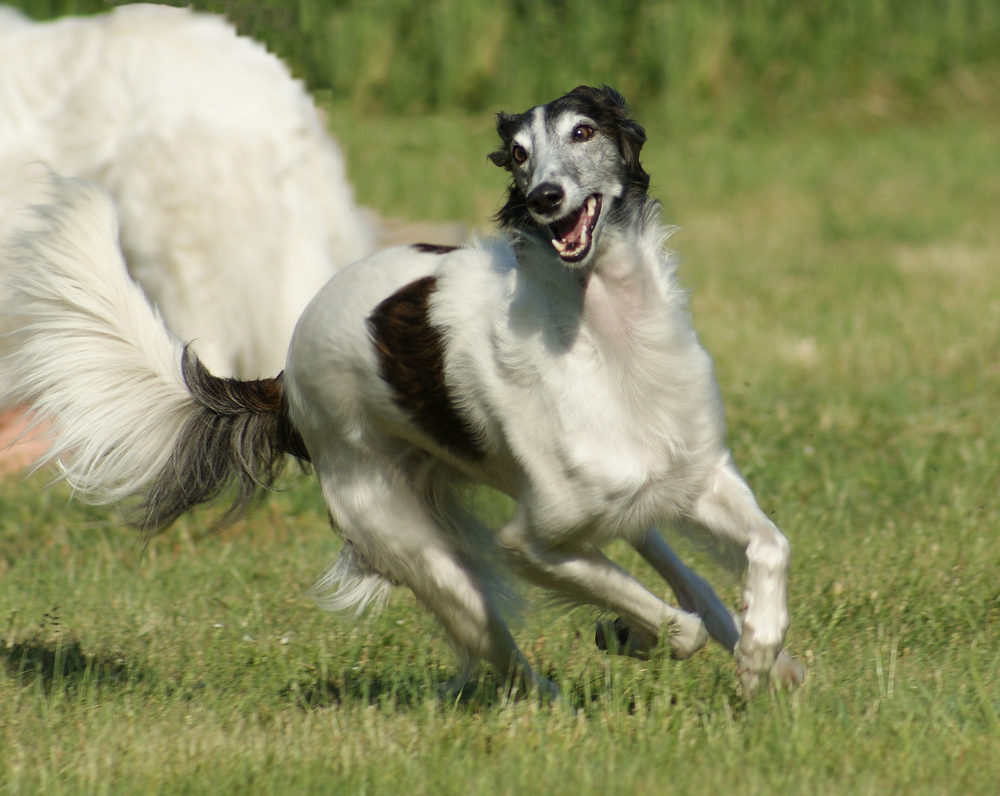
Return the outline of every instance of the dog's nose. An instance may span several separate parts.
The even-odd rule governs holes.
[[[565,194],[562,188],[555,183],[547,182],[535,187],[528,195],[526,201],[530,210],[541,215],[545,215],[554,212],[558,207],[564,198]]]

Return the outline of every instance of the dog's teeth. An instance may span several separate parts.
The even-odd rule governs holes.
[[[587,198],[582,206],[573,214],[552,225],[551,229],[554,234],[550,239],[553,247],[561,258],[568,261],[579,256],[588,249],[591,244],[592,225],[598,213],[600,200],[595,194]]]

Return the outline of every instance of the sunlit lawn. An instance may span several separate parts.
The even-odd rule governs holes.
[[[793,547],[789,649],[810,668],[805,685],[793,695],[740,702],[730,659],[715,647],[684,663],[610,658],[593,648],[593,613],[540,607],[524,616],[514,630],[529,658],[562,686],[566,699],[552,707],[503,703],[486,671],[457,704],[441,700],[438,689],[455,672],[450,650],[431,619],[401,590],[377,617],[361,619],[321,612],[304,593],[339,546],[311,481],[298,476],[247,521],[205,538],[210,515],[189,516],[141,555],[112,513],[72,504],[63,488],[44,490],[45,476],[0,482],[0,793],[550,793],[995,793],[1000,777],[1000,356],[1000,178],[995,119],[967,119],[913,125],[821,126],[734,136],[663,134],[651,125],[644,160],[671,225],[696,328],[716,361],[736,460]],[[504,177],[484,157],[493,144],[491,117],[366,118],[333,105],[329,123],[346,150],[360,200],[387,216],[485,225],[500,201]],[[666,589],[623,547],[611,554],[661,592]],[[721,593],[734,603],[737,585],[706,566]],[[497,518],[504,505],[484,493],[483,511]]]

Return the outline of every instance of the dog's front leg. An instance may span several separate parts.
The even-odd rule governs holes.
[[[684,564],[655,529],[651,529],[635,548],[670,585],[683,609],[700,615],[711,637],[734,654],[741,635],[741,619],[729,611],[708,583]],[[804,669],[783,649],[778,653],[770,674],[772,684],[787,688],[800,684],[804,678]]]
[[[772,671],[783,685],[797,685],[805,675],[800,666],[786,656],[779,657],[789,623],[787,608],[787,583],[790,560],[790,547],[785,537],[758,507],[751,491],[727,457],[710,475],[685,524],[695,533],[707,533],[742,552],[747,564],[743,595],[742,615],[738,621],[740,634],[733,650],[745,696],[749,698]]]

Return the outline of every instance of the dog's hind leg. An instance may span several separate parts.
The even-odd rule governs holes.
[[[667,582],[676,595],[679,605],[686,611],[697,614],[701,617],[710,636],[731,652],[735,649],[740,633],[737,623],[710,585],[682,562],[656,530],[651,528],[635,548]]]
[[[648,591],[644,586],[591,545],[546,547],[531,538],[530,532],[516,517],[499,532],[498,539],[513,565],[525,578],[561,597],[577,603],[593,605],[619,613],[631,629],[639,634],[632,634],[633,653],[643,653],[663,639],[668,643],[672,657],[685,660],[702,647],[708,638],[705,626],[698,616],[672,607]]]
[[[462,663],[466,677],[476,659],[484,659],[514,692],[523,693],[537,688],[543,696],[555,696],[555,685],[535,673],[516,645],[503,618],[496,589],[487,567],[467,554],[427,500],[406,475],[392,469],[383,462],[367,471],[364,465],[329,468],[322,461],[317,464],[317,471],[333,521],[349,544],[356,561],[388,581],[409,587],[419,601],[439,619]],[[342,579],[339,590],[329,577],[323,585],[333,593],[320,601],[348,608],[349,599],[340,599],[365,576],[354,567],[353,577]],[[464,680],[453,685],[460,688]]]

